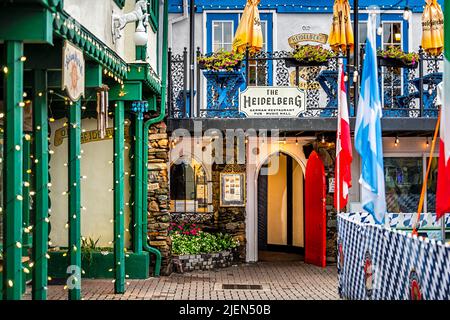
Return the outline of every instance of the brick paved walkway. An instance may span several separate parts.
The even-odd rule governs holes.
[[[339,299],[337,291],[337,274],[335,265],[323,269],[299,262],[261,262],[254,264],[246,264],[214,271],[201,271],[182,274],[173,274],[167,277],[153,278],[145,280],[129,280],[126,293],[122,295],[114,295],[112,280],[83,280],[82,287],[82,294],[84,299],[103,300],[132,300],[136,299],[167,300],[179,299],[196,300],[220,300],[227,299],[244,300],[248,299],[287,300],[302,300],[307,299],[312,300]],[[62,299],[67,299],[67,292],[59,285],[51,285],[48,290],[49,300]],[[235,289],[222,290],[222,284],[257,284],[262,285],[263,290]],[[30,293],[27,293],[25,299],[29,298]]]

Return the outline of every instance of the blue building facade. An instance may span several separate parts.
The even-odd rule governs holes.
[[[191,190],[191,196],[171,194],[171,212],[173,216],[188,216],[195,220],[200,219],[243,240],[241,255],[246,261],[257,261],[259,251],[276,250],[305,253],[308,237],[308,200],[304,194],[309,184],[306,173],[309,159],[314,150],[319,155],[325,167],[325,201],[327,257],[330,262],[334,259],[336,213],[333,207],[333,192],[337,99],[337,59],[331,59],[326,65],[310,67],[289,65],[287,59],[297,45],[312,44],[329,48],[327,41],[332,21],[333,1],[262,1],[259,5],[264,46],[260,54],[246,56],[241,69],[232,76],[228,74],[219,76],[200,69],[194,60],[191,67],[189,48],[193,40],[195,51],[193,56],[207,55],[220,50],[229,51],[246,1],[195,1],[194,36],[190,35],[189,1],[178,0],[170,3],[170,32],[169,37],[170,57],[168,130],[174,134],[170,158],[173,173],[181,167],[193,174],[170,181],[172,190],[183,188]],[[431,57],[421,51],[421,20],[425,2],[417,0],[385,0],[381,1],[365,0],[359,2],[358,26],[359,42],[354,53],[342,56],[350,80],[348,85],[351,125],[353,130],[355,111],[355,80],[364,60],[364,47],[368,9],[375,10],[378,16],[377,47],[383,49],[393,46],[407,52],[420,53],[420,61],[417,68],[379,66],[380,83],[383,105],[383,140],[385,155],[386,196],[389,212],[414,212],[417,208],[421,184],[430,152],[430,143],[437,117],[436,86],[442,79],[441,57]],[[295,88],[301,93],[304,105],[280,111],[271,106],[251,112],[245,109],[246,98],[268,98],[273,92],[284,97]],[[245,197],[242,206],[222,207],[221,176],[226,173],[239,173],[245,176]],[[359,211],[359,160],[355,151],[352,170],[353,182],[348,210]],[[425,211],[434,211],[434,188],[432,182],[428,191]],[[261,173],[276,161],[278,169],[266,175]],[[197,185],[202,185],[202,200],[198,199]],[[227,151],[231,147],[235,156],[230,162]],[[226,134],[231,129],[236,137],[229,140]],[[404,15],[405,8],[411,10],[410,16]],[[355,66],[355,54],[360,62]],[[200,209],[199,202],[207,204]],[[194,172],[202,173],[198,178]],[[433,170],[432,179],[437,175]]]

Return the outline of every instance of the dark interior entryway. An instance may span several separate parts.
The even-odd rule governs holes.
[[[258,242],[259,260],[262,261],[280,260],[285,261],[294,261],[303,260],[304,248],[304,195],[303,190],[304,180],[302,167],[289,155],[282,153],[276,153],[270,157],[260,170],[258,178]]]

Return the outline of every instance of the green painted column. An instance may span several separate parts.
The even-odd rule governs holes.
[[[23,197],[23,225],[22,240],[23,252],[25,253],[27,249],[31,247],[32,243],[32,238],[29,227],[30,225],[30,206],[31,202],[30,199],[31,177],[31,170],[32,164],[31,157],[31,134],[25,133],[23,139]]]
[[[19,41],[4,41],[6,64],[3,70],[5,73],[4,97],[5,103],[5,133],[4,140],[5,144],[4,169],[4,208],[5,210],[3,218],[4,230],[4,237],[3,250],[4,256],[3,279],[3,299],[8,300],[21,300],[22,290],[22,239],[23,175],[23,146],[22,142],[23,136],[23,62],[20,60],[23,55],[23,42]]]
[[[114,120],[114,243],[114,262],[115,284],[115,293],[125,293],[125,260],[124,217],[124,142],[125,138],[124,131],[124,101],[117,101],[115,105]]]
[[[68,170],[68,194],[69,198],[68,205],[69,243],[69,259],[70,265],[68,271],[71,275],[69,276],[67,284],[69,291],[69,300],[81,300],[81,225],[80,221],[81,205],[81,192],[80,185],[81,175],[80,170],[81,148],[81,99],[69,106],[69,135]]]
[[[33,260],[34,262],[32,288],[32,296],[33,300],[47,300],[48,263],[47,261],[48,239],[49,232],[48,227],[49,196],[48,187],[48,166],[49,162],[48,141],[48,119],[47,96],[47,74],[45,70],[35,70],[34,75],[33,123],[34,127],[34,156],[36,161],[35,168],[35,197],[34,218],[33,241]]]
[[[133,208],[134,210],[133,217],[134,225],[133,242],[133,251],[138,254],[142,253],[142,220],[141,216],[142,208],[142,179],[143,181],[142,173],[143,175],[142,165],[143,157],[142,159],[143,147],[142,143],[143,125],[143,115],[141,111],[137,111],[135,117],[135,145],[134,152],[135,150],[134,161],[134,204]]]

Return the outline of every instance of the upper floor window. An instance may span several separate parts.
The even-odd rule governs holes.
[[[234,21],[213,21],[213,51],[215,52],[223,48],[225,51],[231,51],[234,34]]]
[[[397,46],[401,47],[402,45],[401,23],[399,22],[384,22],[383,25],[383,36],[382,41],[383,49],[386,49],[391,46]]]
[[[403,80],[402,77],[402,68],[387,68],[383,67],[382,70],[382,74],[383,84],[382,89],[384,100],[383,98],[384,107],[396,107],[395,97],[402,95]],[[382,48],[386,49],[392,46],[394,46],[402,48],[402,27],[401,22],[383,22],[382,27],[383,31],[382,36]]]
[[[365,44],[367,37],[367,22],[365,21],[361,22],[360,21],[358,27],[359,41],[359,45],[358,47],[359,53],[361,49]]]
[[[264,86],[268,85],[268,74],[267,61],[249,61],[249,86]],[[267,21],[261,19],[261,25],[263,36],[263,45],[262,50],[263,52],[267,51]]]

